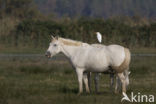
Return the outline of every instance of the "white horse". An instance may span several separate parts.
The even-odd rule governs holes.
[[[46,56],[51,57],[61,52],[67,56],[74,67],[76,71],[78,79],[79,85],[79,94],[83,92],[83,80],[86,87],[87,92],[89,92],[89,90],[87,74],[84,74],[84,72],[95,72],[99,73],[107,71],[111,68],[110,67],[113,69],[120,79],[122,84],[122,92],[126,93],[126,83],[129,83],[126,81],[126,77],[124,76],[124,72],[128,72],[130,60],[130,53],[128,49],[118,45],[114,45],[104,46],[101,48],[96,47],[88,44],[77,41],[72,40],[63,38],[56,38],[52,37],[52,40],[48,49],[46,53]],[[128,76],[128,73],[126,73],[127,75],[125,76]]]

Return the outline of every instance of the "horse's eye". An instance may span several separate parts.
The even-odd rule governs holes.
[[[55,47],[58,45],[54,44]]]

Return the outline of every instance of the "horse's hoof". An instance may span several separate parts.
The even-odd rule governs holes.
[[[119,94],[119,91],[114,91],[115,94]]]
[[[89,94],[90,92],[91,91],[87,91],[85,92]]]
[[[79,92],[77,95],[78,96],[80,96],[82,93]]]

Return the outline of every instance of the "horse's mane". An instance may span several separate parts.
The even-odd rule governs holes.
[[[71,46],[80,46],[84,43],[82,42],[69,39],[61,38],[59,36],[58,40],[62,42],[63,44]]]

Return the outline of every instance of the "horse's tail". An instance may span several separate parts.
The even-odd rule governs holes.
[[[126,86],[130,85],[129,84],[129,75],[130,73],[129,68],[125,70],[124,73],[126,80]]]
[[[130,71],[129,70],[129,66],[131,59],[131,54],[128,48],[125,48],[125,54],[126,58],[125,56],[126,60],[127,66],[125,70],[124,71],[125,76],[126,80],[126,84],[128,87],[129,83],[129,77]]]
[[[130,59],[131,61],[131,56],[130,52],[128,48],[124,48],[125,55],[125,59],[124,60],[121,64],[120,66],[112,66],[112,68],[116,70],[117,73],[121,73],[124,72],[126,72],[124,71],[129,69]]]
[[[126,80],[126,85],[129,85],[129,74],[130,74],[129,70],[129,66],[131,59],[131,54],[128,48],[124,48],[125,56],[125,58],[121,65],[117,67],[113,67],[118,73],[122,73],[123,72],[125,76]]]

